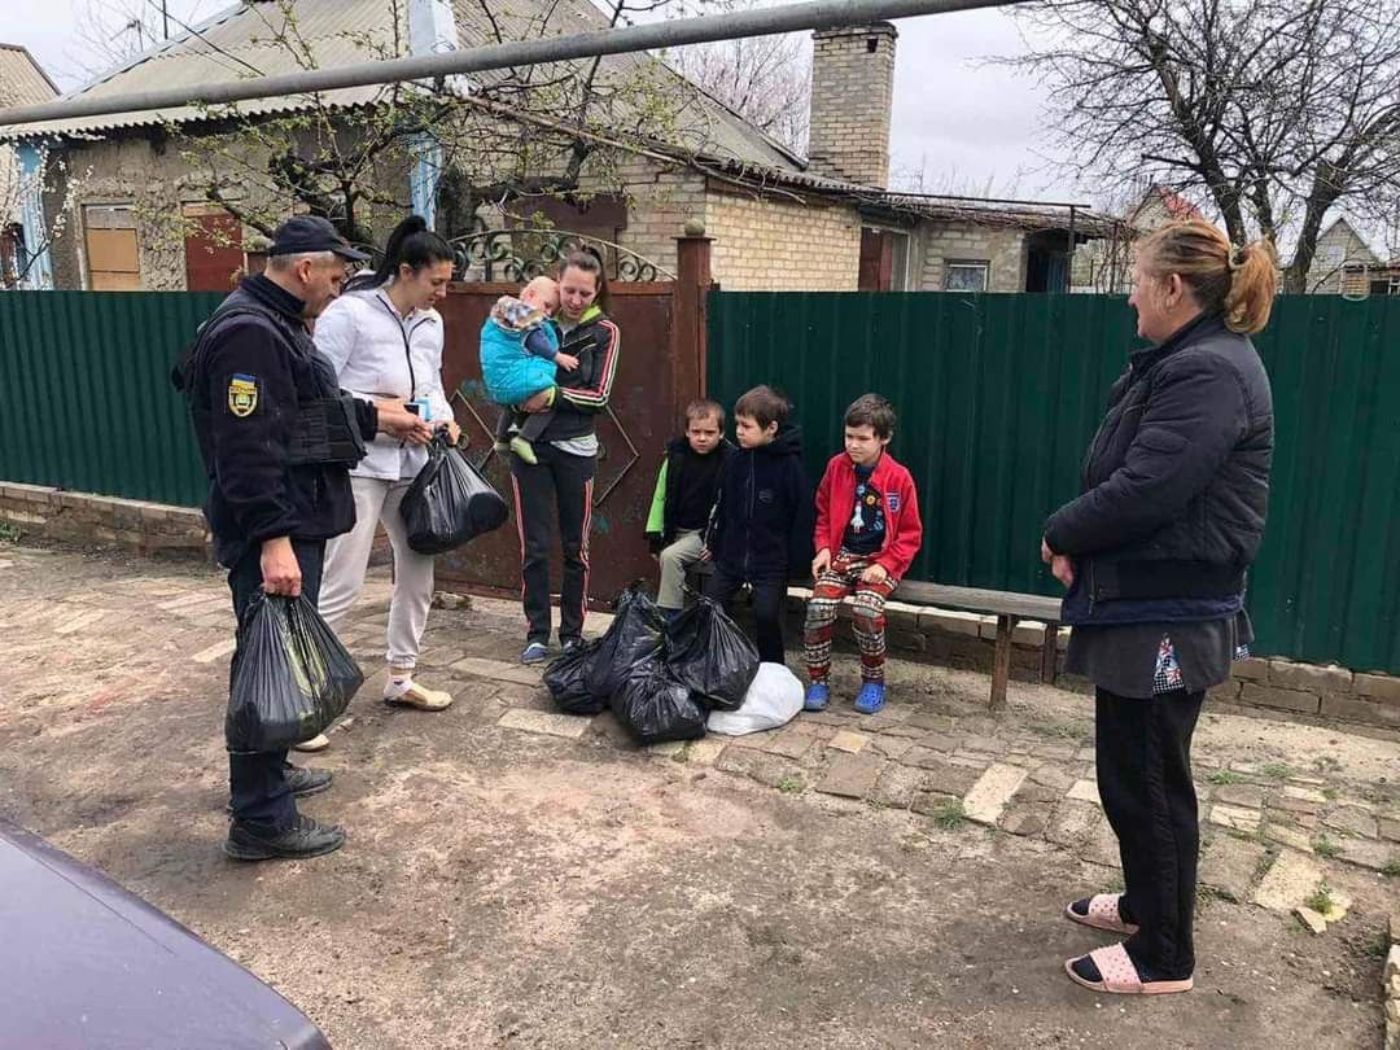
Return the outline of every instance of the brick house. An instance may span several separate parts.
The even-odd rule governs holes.
[[[1072,247],[1113,233],[1115,222],[1085,209],[1021,202],[929,197],[888,191],[890,125],[897,32],[891,24],[815,32],[809,158],[799,157],[708,96],[698,98],[709,134],[699,151],[659,142],[633,156],[622,168],[623,192],[594,196],[584,208],[550,200],[539,206],[555,226],[611,242],[669,272],[675,269],[675,238],[687,223],[701,222],[714,241],[713,273],[724,287],[740,290],[847,290],[1068,291]],[[68,155],[70,169],[88,172],[66,230],[52,250],[57,288],[116,289],[227,289],[237,272],[259,265],[255,242],[226,211],[207,204],[179,152],[168,148],[165,126],[172,122],[197,130],[207,115],[189,107],[175,112],[119,114],[0,129],[0,139],[44,142]],[[110,94],[231,77],[225,55],[236,55],[268,75],[291,71],[288,58],[267,43],[265,0],[248,1],[163,44],[82,89],[81,94]],[[386,29],[386,0],[296,0],[298,26],[323,67],[363,60],[346,38]],[[519,0],[508,14],[568,32],[600,28],[605,20],[589,1]],[[480,5],[463,0],[410,0],[450,14],[463,46],[486,43]],[[183,214],[183,245],[157,236],[146,216]],[[348,116],[374,96],[373,87],[327,93]],[[244,103],[244,113],[276,113],[297,109],[296,98]],[[610,56],[602,65],[620,76],[635,62],[659,63],[651,56]],[[504,226],[499,217],[485,216],[485,226]]]

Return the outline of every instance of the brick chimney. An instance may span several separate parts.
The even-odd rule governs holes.
[[[878,22],[867,26],[817,31],[813,34],[814,46],[810,109],[809,160],[812,173],[882,188],[887,187],[896,38],[898,34],[892,23]]]

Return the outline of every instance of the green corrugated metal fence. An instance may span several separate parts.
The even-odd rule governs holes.
[[[169,369],[200,323],[221,300],[220,294],[182,293],[0,292],[0,479],[189,506],[201,504],[206,486],[183,400],[168,382]]]
[[[1079,463],[1101,415],[1107,391],[1135,341],[1133,313],[1122,298],[1099,296],[716,292],[710,300],[709,389],[727,405],[759,381],[779,385],[795,400],[813,479],[841,442],[841,415],[849,401],[871,389],[892,398],[901,416],[893,453],[911,468],[919,485],[927,530],[924,548],[911,576],[947,583],[1057,595],[1059,589],[1038,560],[1040,533],[1046,514],[1076,493]],[[1269,327],[1257,340],[1274,385],[1277,442],[1269,525],[1248,601],[1263,653],[1400,674],[1400,298],[1351,303],[1331,296],[1280,299]]]

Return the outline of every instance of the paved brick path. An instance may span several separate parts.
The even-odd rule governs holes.
[[[891,703],[874,718],[850,710],[857,665],[852,655],[837,656],[833,708],[767,733],[636,749],[609,714],[582,719],[554,713],[537,671],[513,662],[524,630],[518,607],[479,598],[467,609],[433,610],[420,677],[459,696],[459,704],[443,716],[402,715],[377,704],[389,581],[376,573],[344,638],[372,676],[332,748],[358,821],[342,864],[376,866],[366,855],[388,832],[373,823],[416,777],[486,776],[471,767],[451,773],[452,754],[390,736],[389,726],[443,728],[457,750],[520,739],[517,755],[547,778],[550,764],[584,763],[600,777],[626,776],[639,763],[679,789],[742,796],[746,779],[784,804],[880,820],[900,810],[914,824],[905,846],[918,851],[960,832],[960,857],[977,857],[970,834],[1024,844],[1013,853],[1075,870],[1075,888],[1111,888],[1118,883],[1116,844],[1103,816],[1094,781],[1091,705],[1083,695],[1013,682],[1008,711],[995,719],[984,711],[985,676],[895,661],[890,668]],[[214,735],[231,646],[232,617],[222,578],[206,569],[0,545],[0,639],[0,811],[56,837],[60,845],[120,871],[158,896],[172,892],[159,873],[178,870],[177,850],[160,852],[154,866],[128,861],[105,833],[151,807],[175,804],[141,787],[143,752],[99,755],[92,745],[156,704],[176,761],[194,762],[200,833],[179,849],[201,851],[201,879],[222,884],[213,850],[224,790]],[[1400,889],[1400,743],[1384,737],[1208,712],[1198,732],[1195,757],[1203,820],[1202,923],[1210,923],[1215,900],[1306,936],[1290,912],[1325,886],[1360,917],[1344,921],[1379,930]],[[1362,1029],[1379,1031],[1379,960],[1366,978],[1372,992],[1338,991],[1375,1011]],[[235,919],[208,921],[234,946],[254,936]],[[353,793],[356,771],[393,780]],[[30,738],[44,742],[44,762],[26,763]],[[129,762],[131,784],[109,772]],[[604,629],[606,617],[590,619],[590,633]],[[99,759],[109,773],[83,772]],[[64,754],[68,738],[85,748]],[[199,911],[180,916],[199,926]],[[1328,968],[1321,982],[1341,980]],[[258,972],[276,971],[264,958]]]

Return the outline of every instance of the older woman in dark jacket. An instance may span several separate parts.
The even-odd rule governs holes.
[[[1123,895],[1098,895],[1070,903],[1066,914],[1074,922],[1127,935],[1126,940],[1065,964],[1071,979],[1096,991],[1149,994],[1190,990],[1195,962],[1192,933],[1199,837],[1197,806],[1190,768],[1190,743],[1206,690],[1228,678],[1231,661],[1253,637],[1244,606],[1247,570],[1257,554],[1266,518],[1273,436],[1270,382],[1249,337],[1267,323],[1276,286],[1273,251],[1262,242],[1234,250],[1217,227],[1198,221],[1165,227],[1139,246],[1132,303],[1138,314],[1138,333],[1153,345],[1135,352],[1110,394],[1110,406],[1085,458],[1081,496],[1057,510],[1046,523],[1041,555],[1068,588],[1062,618],[1073,627],[1067,667],[1095,683],[1097,783],[1107,817],[1119,840],[1125,884]]]

